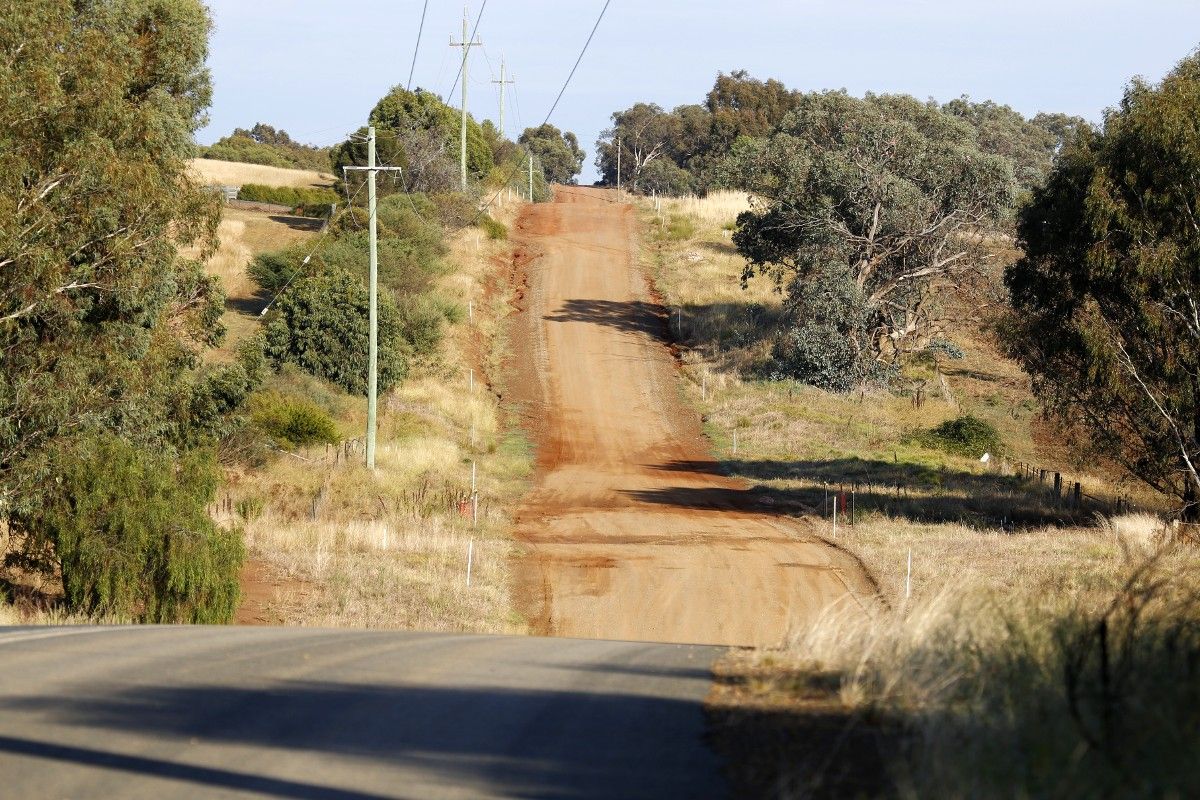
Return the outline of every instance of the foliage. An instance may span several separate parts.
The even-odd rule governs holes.
[[[862,293],[847,270],[819,273],[810,281],[798,280],[791,288],[785,308],[785,322],[783,331],[775,343],[772,351],[775,375],[794,379],[833,392],[846,392],[865,383],[883,383],[892,374],[862,346],[868,338],[870,315]]]
[[[1015,311],[1009,333],[1009,349],[1028,372],[1049,409],[1061,418],[1088,430],[1093,444],[1151,487],[1184,500],[1193,512],[1200,480],[1194,468],[1200,456],[1200,326],[1196,316],[1200,301],[1200,247],[1195,210],[1200,202],[1200,138],[1195,123],[1200,107],[1200,54],[1182,60],[1158,87],[1134,79],[1119,106],[1108,113],[1102,133],[1082,132],[1065,147],[1045,187],[1037,191],[1020,216],[1019,233],[1025,256],[1008,270],[1006,279]]]
[[[945,422],[921,435],[919,439],[923,444],[963,456],[978,458],[987,452],[995,456],[1003,453],[1003,445],[998,430],[991,423],[971,415],[965,415]]]
[[[497,221],[487,214],[480,215],[480,225],[487,236],[490,240],[499,241],[506,240],[508,236],[508,231],[507,226]]]
[[[330,170],[330,149],[307,145],[296,142],[284,131],[263,123],[257,123],[249,130],[238,128],[230,135],[222,138],[209,147],[202,149],[201,156],[205,158],[278,167],[326,172]]]
[[[1031,191],[1043,183],[1052,166],[1054,157],[1066,139],[1073,135],[1074,131],[1087,127],[1088,123],[1080,118],[1059,114],[1040,114],[1031,119],[1027,119],[1007,105],[1001,105],[992,101],[974,102],[966,95],[942,105],[943,111],[965,121],[975,129],[979,148],[984,152],[1003,157],[1012,162],[1016,179],[1023,192]]]
[[[238,194],[238,200],[277,204],[287,206],[294,209],[306,207],[318,212],[316,215],[322,215],[328,212],[330,206],[339,202],[340,198],[336,192],[328,189],[283,187],[254,184],[246,184],[240,187]]]
[[[335,444],[341,440],[336,425],[327,411],[315,403],[303,397],[288,397],[272,390],[255,395],[250,404],[251,416],[254,425],[270,436],[279,447],[290,448],[320,444]]]
[[[563,132],[553,125],[546,123],[536,128],[527,128],[518,139],[518,143],[531,153],[540,167],[547,183],[574,184],[578,175],[582,169],[585,153],[580,147],[576,135],[569,131]]]
[[[0,508],[9,532],[23,543],[24,564],[62,575],[70,601],[83,610],[121,607],[157,619],[218,619],[227,617],[235,592],[223,582],[241,555],[204,522],[203,481],[192,486],[175,477],[198,474],[206,455],[195,450],[223,432],[223,414],[239,401],[241,375],[195,372],[201,350],[220,341],[223,296],[215,279],[205,275],[199,262],[179,258],[177,247],[194,246],[203,257],[214,250],[220,203],[190,179],[186,170],[211,92],[205,60],[210,19],[198,0],[113,0],[103,3],[32,0],[0,18],[0,213]],[[98,484],[113,466],[97,453],[108,453],[132,475],[157,473],[164,477],[139,489],[133,479],[122,485],[135,493],[126,500]],[[94,571],[89,562],[100,542],[123,577]],[[112,580],[108,589],[87,582]]]
[[[345,271],[303,278],[297,281],[276,300],[266,326],[265,354],[276,366],[291,363],[354,394],[367,394],[369,311],[369,297],[366,286]],[[378,386],[380,392],[385,392],[405,377],[407,369],[407,342],[403,339],[399,315],[389,293],[380,293],[378,308]]]
[[[402,177],[397,185],[389,187],[386,182],[381,182],[381,195],[396,191],[445,192],[457,188],[460,180],[460,112],[448,106],[436,95],[422,89],[411,91],[396,86],[376,104],[369,117],[370,123],[376,127],[378,163],[402,167]],[[468,116],[467,127],[467,174],[477,180],[486,176],[494,164],[492,149],[479,124]],[[365,166],[367,162],[366,128],[362,128],[348,140],[333,149],[331,157],[337,174],[342,176],[342,168],[349,165]],[[359,174],[348,179],[352,193],[364,178]]]
[[[39,490],[39,509],[23,521],[53,545],[59,563],[68,611],[92,615],[127,617],[148,623],[209,623],[230,621],[236,608],[239,594],[238,575],[244,554],[239,531],[218,528],[207,515],[206,506],[215,496],[219,476],[210,450],[193,450],[177,461],[169,455],[142,448],[112,434],[96,434],[54,448],[46,463],[56,478]]]
[[[930,106],[905,96],[871,96],[859,100],[839,91],[804,95],[776,133],[767,139],[749,142],[739,151],[739,179],[755,196],[751,210],[740,215],[733,240],[747,260],[744,280],[757,273],[771,275],[797,305],[807,304],[806,287],[813,283],[833,284],[844,280],[853,285],[863,319],[862,328],[846,331],[858,360],[895,364],[902,354],[920,349],[939,332],[934,282],[953,284],[984,261],[983,237],[1012,204],[1015,188],[1009,161],[979,151],[971,128]]]

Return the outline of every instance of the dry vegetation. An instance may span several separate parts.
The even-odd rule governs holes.
[[[243,621],[285,624],[486,632],[516,632],[524,630],[510,603],[508,565],[512,550],[506,510],[524,490],[531,466],[529,447],[502,423],[503,410],[488,380],[505,349],[502,324],[509,300],[486,281],[507,248],[468,227],[452,241],[448,261],[456,266],[439,287],[444,299],[463,307],[463,321],[453,326],[437,361],[423,364],[380,404],[377,470],[371,475],[361,464],[361,437],[365,422],[364,402],[332,391],[288,370],[276,380],[308,383],[303,391],[334,410],[347,446],[280,457],[265,469],[233,475],[222,508],[244,527],[252,561],[248,603],[240,617]],[[472,461],[477,464],[479,528],[472,529],[470,495]],[[516,209],[512,204],[495,215],[507,222]],[[465,586],[469,551],[472,555],[471,587]],[[473,320],[465,314],[469,302],[473,308]]]
[[[998,354],[980,320],[963,308],[952,336],[968,354],[962,361],[910,365],[905,371],[907,395],[876,391],[843,397],[788,381],[763,380],[769,333],[779,318],[781,298],[763,278],[740,287],[742,265],[728,234],[746,198],[726,194],[707,200],[666,200],[642,205],[651,233],[647,261],[681,342],[687,398],[702,410],[715,451],[729,473],[746,478],[782,512],[805,516],[811,534],[857,555],[879,586],[881,600],[866,614],[855,608],[834,609],[814,628],[795,632],[791,645],[779,651],[732,654],[722,665],[710,705],[716,744],[728,757],[741,796],[1094,796],[1117,784],[1130,787],[1129,796],[1160,796],[1195,783],[1196,708],[1180,712],[1181,687],[1196,683],[1198,667],[1171,655],[1171,646],[1195,645],[1200,556],[1154,513],[1162,502],[1079,458],[1040,418],[1025,375]],[[918,433],[966,412],[987,420],[1001,432],[1006,454],[988,464],[923,446]],[[1033,463],[1084,483],[1084,508],[1073,509],[1051,497],[1047,486],[1013,475],[1017,462]],[[834,527],[827,497],[845,489],[856,515]],[[1147,512],[1114,517],[1111,498],[1131,495]],[[1102,658],[1096,636],[1103,627],[1113,652]],[[1152,775],[1130,775],[1131,764],[1154,764]]]
[[[191,163],[191,172],[196,180],[207,185],[221,185],[238,186],[251,183],[265,185],[300,188],[307,187],[327,187],[333,185],[334,177],[329,174],[316,172],[210,159],[194,159]]]
[[[218,233],[220,247],[205,263],[206,270],[220,279],[227,298],[228,307],[221,319],[228,333],[222,346],[208,355],[214,361],[232,360],[238,344],[257,330],[258,312],[266,301],[259,297],[259,289],[247,275],[246,268],[256,254],[285,247],[290,244],[312,238],[318,225],[313,220],[227,207],[223,211]],[[185,251],[183,255],[194,257],[195,253]]]

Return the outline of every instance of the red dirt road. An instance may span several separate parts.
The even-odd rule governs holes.
[[[845,555],[805,535],[795,523],[756,504],[743,482],[720,475],[694,412],[681,401],[678,370],[667,344],[664,315],[637,263],[637,222],[632,207],[615,203],[606,191],[559,187],[556,203],[528,206],[516,225],[520,313],[516,321],[517,379],[513,388],[538,447],[539,478],[517,513],[517,536],[525,553],[516,562],[518,604],[538,635],[733,645],[774,645],[832,604],[866,604],[871,589],[858,566]]]

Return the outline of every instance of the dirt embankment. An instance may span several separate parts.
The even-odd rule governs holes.
[[[637,229],[634,211],[600,190],[560,187],[556,203],[529,206],[516,224],[517,255],[512,277],[519,291],[513,387],[508,395],[522,404],[527,425],[538,446],[539,480],[518,510],[516,534],[525,551],[516,564],[518,607],[532,622],[535,633],[560,636],[764,646],[775,645],[832,604],[865,604],[872,592],[859,567],[843,554],[807,536],[794,523],[757,499],[743,482],[723,476],[709,454],[697,414],[682,403],[663,310],[637,264]]]

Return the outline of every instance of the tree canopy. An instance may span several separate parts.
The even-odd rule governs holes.
[[[579,145],[577,137],[570,131],[562,132],[554,125],[547,123],[535,128],[527,128],[519,138],[518,143],[532,153],[536,163],[540,165],[547,182],[562,184],[574,184],[583,164],[586,155]]]
[[[260,122],[249,129],[238,128],[230,135],[220,139],[212,145],[201,150],[202,157],[206,158],[279,167],[327,172],[331,169],[330,149],[302,144],[292,139],[286,132]]]
[[[378,162],[401,167],[404,171],[403,185],[410,191],[441,192],[457,189],[460,181],[461,117],[459,111],[445,104],[437,95],[419,88],[412,92],[397,86],[375,104],[368,119],[376,129]],[[475,180],[485,178],[494,165],[492,149],[481,126],[469,115],[467,126],[467,174]],[[333,149],[331,158],[338,177],[342,178],[342,167],[352,165],[364,166],[367,162],[366,128],[362,128],[354,137]],[[380,192],[386,194],[390,190],[384,185]]]
[[[183,492],[177,521],[170,530],[153,522],[157,501],[112,503],[84,510],[79,493],[90,481],[76,470],[68,481],[60,453],[102,451],[97,441],[116,441],[119,451],[155,452],[159,464],[202,462],[221,428],[220,418],[243,400],[253,378],[242,364],[222,372],[199,370],[199,351],[221,339],[222,292],[197,262],[180,258],[177,248],[192,244],[209,253],[215,246],[218,199],[191,182],[186,169],[211,91],[205,61],[210,23],[204,6],[195,0],[28,0],[17,13],[0,14],[0,212],[0,490],[0,515],[25,547],[10,557],[74,584],[81,561],[66,557],[81,536],[108,535],[104,548],[134,547],[130,569],[150,569],[145,558],[166,559],[173,575],[198,553],[228,552],[224,535],[201,513],[206,491]],[[226,588],[240,554],[173,585],[170,603],[142,595],[137,604],[103,609],[167,620],[220,618],[232,612]],[[98,594],[87,591],[67,597],[89,611]],[[104,457],[80,461],[103,470]],[[121,461],[136,472],[140,455]]]
[[[752,209],[740,215],[733,242],[747,259],[746,275],[767,273],[789,292],[789,309],[799,325],[826,325],[848,341],[850,357],[838,356],[845,374],[864,377],[874,363],[894,362],[899,355],[925,346],[937,332],[936,281],[949,281],[982,263],[981,239],[1012,203],[1016,187],[1010,161],[981,151],[970,127],[930,105],[905,96],[870,96],[860,100],[841,91],[803,95],[775,133],[765,139],[743,139],[737,154],[737,180],[754,195]]]
[[[1150,486],[1185,500],[1195,520],[1200,456],[1200,244],[1200,126],[1200,54],[1180,62],[1158,87],[1136,79],[1127,89],[1119,106],[1107,113],[1102,133],[1084,129],[1066,144],[1049,179],[1019,216],[1019,236],[1026,255],[1008,270],[1006,278],[1015,311],[1009,338],[1009,348],[1031,375],[1047,407],[1069,423],[1087,431],[1090,441]]]

